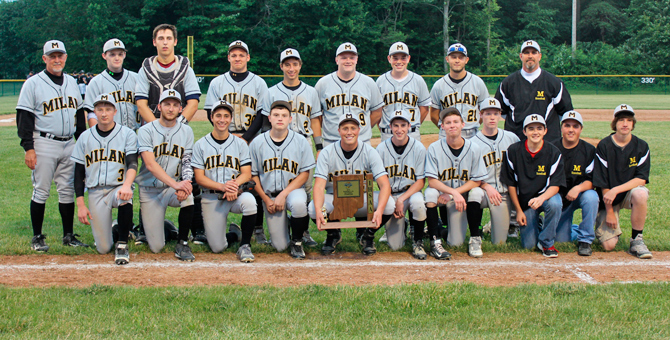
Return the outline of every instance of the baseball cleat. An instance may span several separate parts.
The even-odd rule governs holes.
[[[201,245],[207,244],[207,239],[206,235],[203,231],[202,233],[198,233],[193,237],[192,241],[194,244]]]
[[[131,232],[131,234],[135,240],[135,245],[138,245],[147,244],[147,239],[142,225],[137,225]]]
[[[195,258],[189,246],[187,241],[178,241],[176,246],[175,249],[175,257],[183,261],[187,261],[192,262],[196,259]]]
[[[427,255],[423,247],[423,241],[421,240],[419,241],[414,241],[413,243],[412,252],[412,256],[417,259],[421,260],[425,260],[427,257]]]
[[[591,256],[592,254],[591,244],[584,242],[579,242],[578,245],[578,255],[583,256]]]
[[[90,246],[78,240],[76,237],[81,235],[69,233],[62,238],[63,245],[67,246],[78,247],[88,247]]]
[[[301,260],[305,258],[305,254],[302,243],[301,241],[291,241],[289,247],[290,251],[290,255],[295,259],[299,259]]]
[[[519,236],[519,227],[515,225],[511,224],[510,224],[508,232],[508,238],[518,238]]]
[[[542,247],[542,253],[544,257],[550,258],[554,258],[558,257],[558,252],[553,245],[549,248],[546,248]]]
[[[476,258],[480,258],[483,256],[483,252],[481,247],[482,243],[481,237],[471,237],[469,241],[468,252],[470,256]]]
[[[31,246],[32,250],[40,252],[47,252],[50,248],[46,243],[45,241],[46,235],[40,234],[34,236],[31,241]]]
[[[648,249],[643,240],[643,234],[638,234],[635,239],[630,239],[630,246],[629,250],[630,254],[635,256],[641,259],[652,259],[652,253]]]
[[[120,265],[124,265],[129,263],[129,254],[128,247],[127,243],[118,242],[116,246],[115,251],[115,264]]]
[[[256,243],[261,244],[269,244],[269,243],[265,235],[264,230],[262,226],[256,226],[254,230],[254,237],[256,241]]]
[[[376,248],[374,242],[374,238],[372,237],[367,237],[367,236],[361,238],[360,244],[362,247],[362,253],[365,255],[372,255],[376,254]]]
[[[303,233],[303,237],[302,240],[303,246],[310,247],[314,247],[318,245],[318,244],[311,236],[308,230],[307,230]]]
[[[242,236],[242,232],[240,226],[234,223],[231,223],[229,227],[229,232],[233,233],[237,235],[238,241],[240,241]]]
[[[236,254],[238,259],[242,262],[248,263],[253,262],[254,262],[255,258],[251,251],[250,246],[249,244],[248,244],[241,245]]]
[[[334,253],[336,249],[337,244],[339,244],[342,240],[341,231],[336,231],[338,232],[329,233],[322,247],[321,251],[323,255],[330,255]]]
[[[450,260],[450,259],[452,255],[443,248],[441,240],[436,238],[437,237],[433,237],[433,239],[431,242],[431,249],[430,254],[438,260]]]
[[[482,231],[484,233],[490,234],[491,232],[491,221],[488,222],[488,223],[483,226]]]

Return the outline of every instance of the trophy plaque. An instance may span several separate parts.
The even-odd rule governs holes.
[[[334,210],[327,218],[331,220],[341,220],[353,217],[358,210],[363,207],[367,199],[367,221],[333,222],[329,222],[322,226],[322,229],[361,228],[375,228],[376,226],[372,221],[374,211],[373,178],[372,174],[355,174],[351,175],[341,175],[333,177],[333,202]]]

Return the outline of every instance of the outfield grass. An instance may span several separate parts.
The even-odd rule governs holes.
[[[0,176],[3,180],[0,197],[0,204],[3,212],[0,216],[0,254],[7,255],[32,253],[29,247],[32,230],[30,226],[29,204],[32,192],[29,169],[23,164],[23,155],[14,127],[0,127],[0,139],[5,147],[0,150]],[[667,213],[670,209],[670,150],[666,147],[670,142],[670,136],[666,133],[670,128],[670,122],[639,122],[634,132],[650,144],[652,154],[651,159],[652,164],[649,188],[651,192],[649,204],[649,214],[646,226],[645,241],[652,251],[670,250],[670,228],[667,223]],[[52,247],[49,254],[64,254],[95,253],[95,249],[63,247],[60,243],[62,229],[58,210],[57,195],[54,185],[47,206],[44,224],[44,233],[48,235],[48,244]],[[506,245],[494,246],[490,243],[490,236],[485,235],[482,249],[486,252],[528,252],[521,248],[518,239],[510,239]],[[590,122],[583,133],[583,137],[601,138],[609,133],[608,122]],[[627,250],[630,233],[629,211],[625,210],[621,213],[623,236],[616,249]],[[344,242],[337,248],[343,251],[360,251],[353,230],[344,230]],[[193,122],[192,126],[197,140],[212,130],[209,122]],[[94,242],[90,228],[77,221],[75,225],[75,231],[82,235],[81,239],[90,244]],[[310,231],[318,242],[324,241],[327,233],[317,231],[312,223]],[[251,248],[255,252],[273,252],[273,247],[265,245],[258,245],[254,243]],[[575,252],[575,246],[570,243],[556,245],[559,251]],[[425,122],[422,131],[426,133],[436,133],[437,129],[429,122]],[[178,209],[168,209],[167,219],[177,221]],[[138,221],[139,200],[136,191],[135,200],[135,223]],[[235,214],[229,214],[229,222],[239,223],[242,216]],[[133,251],[148,252],[148,246],[132,246]],[[194,245],[194,252],[208,251],[208,247]],[[467,252],[466,244],[449,251]],[[387,251],[391,250],[384,244],[378,244],[378,251]],[[165,252],[173,251],[174,242],[166,247]],[[484,223],[488,221],[488,212],[484,213]],[[226,251],[235,252],[238,248],[234,246]],[[576,221],[580,221],[580,215],[576,214]],[[602,250],[598,244],[595,250]],[[407,245],[403,250],[410,251]],[[376,236],[381,237],[381,231]],[[314,252],[319,250],[310,249]]]
[[[511,288],[499,287],[494,289],[470,284],[434,284],[387,286],[341,287],[305,286],[296,288],[244,287],[140,288],[96,286],[84,289],[56,288],[0,288],[1,307],[0,338],[77,338],[84,339],[117,338],[163,339],[172,338],[345,339],[403,339],[416,338],[511,339],[540,338],[563,339],[668,339],[670,335],[670,321],[666,312],[670,309],[670,290],[667,283],[590,286],[574,284],[558,284],[546,286],[526,285]]]

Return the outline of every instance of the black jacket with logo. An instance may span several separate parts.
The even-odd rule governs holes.
[[[566,149],[562,143],[562,139],[558,139],[552,143],[561,151],[566,181],[566,185],[560,188],[559,192],[563,200],[564,207],[571,203],[566,198],[567,193],[574,187],[581,184],[586,181],[593,181],[593,175],[596,147],[580,139],[577,145],[571,149]]]
[[[634,135],[629,143],[622,148],[613,142],[612,137],[614,133],[599,141],[596,151],[596,158],[593,176],[593,180],[594,186],[600,189],[610,189],[625,183],[634,178],[639,178],[645,180],[649,184],[650,164],[650,150],[648,144],[643,140]],[[613,205],[616,205],[625,199],[625,192],[618,195]],[[598,190],[600,194],[602,190]]]

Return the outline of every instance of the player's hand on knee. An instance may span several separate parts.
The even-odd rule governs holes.
[[[227,201],[233,201],[237,200],[238,196],[238,193],[236,192],[226,192],[224,195]]]
[[[613,211],[611,212],[607,212],[606,218],[606,222],[607,226],[613,229],[616,229],[618,222],[618,220],[616,215]]]
[[[451,196],[448,194],[440,194],[442,195],[438,196],[438,204],[444,205],[448,203],[451,199]]]
[[[580,193],[579,188],[575,187],[573,187],[566,195],[566,199],[571,202],[577,199]]]
[[[538,196],[529,200],[528,205],[534,210],[536,210],[542,206],[545,200],[540,197],[542,196]]]
[[[176,193],[177,198],[180,202],[186,200],[188,198],[189,194],[182,190],[177,190]]]
[[[275,212],[283,211],[285,209],[286,195],[282,194],[284,193],[282,191],[274,200],[274,204]]]
[[[487,188],[486,192],[490,202],[491,203],[495,206],[499,206],[502,202],[502,197],[498,191],[492,187],[488,188]]]
[[[231,192],[235,192],[237,193],[239,189],[239,187],[238,183],[234,180],[228,180],[224,185],[224,190],[222,191]]]
[[[123,185],[117,192],[117,199],[126,201],[132,199],[133,195],[133,190]]]
[[[610,190],[605,194],[603,196],[603,201],[604,203],[609,205],[613,205],[614,200],[615,200],[617,195],[615,191],[614,190]]]
[[[90,212],[88,208],[84,206],[85,207],[80,207],[78,210],[78,220],[82,223],[86,225],[90,225],[89,219],[92,218],[90,214]]]
[[[36,154],[34,149],[32,149],[25,152],[25,163],[29,169],[34,170],[36,165]]]
[[[523,211],[518,210],[517,213],[516,219],[517,223],[521,226],[525,226],[527,223],[526,217]]]
[[[457,193],[453,198],[456,208],[459,212],[462,212],[466,210],[466,202],[463,196]]]
[[[187,197],[192,191],[192,186],[190,182],[191,181],[179,181],[181,182],[177,182],[174,188],[177,191],[183,191],[187,193]]]

